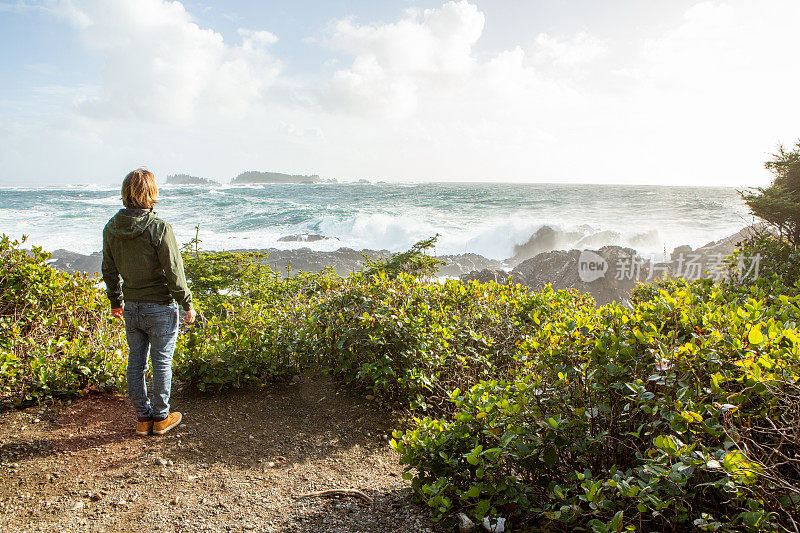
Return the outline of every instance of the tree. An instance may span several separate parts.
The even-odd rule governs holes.
[[[395,278],[402,273],[409,274],[420,277],[427,277],[435,275],[438,271],[440,266],[447,262],[427,255],[426,251],[433,248],[439,236],[438,232],[436,235],[416,243],[406,252],[392,254],[391,257],[375,261],[369,258],[367,254],[361,252],[364,259],[364,274],[369,276],[383,272],[391,279]]]
[[[781,144],[777,154],[773,154],[772,159],[766,162],[765,166],[775,177],[770,187],[739,192],[749,207],[752,214],[764,220],[767,225],[775,229],[782,240],[786,241],[795,248],[800,247],[800,141],[798,141],[793,150],[787,150]]]

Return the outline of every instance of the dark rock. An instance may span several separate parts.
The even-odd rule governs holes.
[[[732,252],[736,244],[754,233],[754,228],[746,228],[734,235],[693,250],[687,246],[678,247],[672,253],[668,262],[653,265],[639,257],[633,249],[616,246],[606,246],[596,251],[563,250],[545,251],[517,263],[519,258],[557,244],[565,239],[574,239],[574,235],[543,227],[524,245],[518,248],[516,257],[504,263],[475,254],[445,255],[437,257],[447,262],[439,269],[439,276],[505,283],[510,279],[538,291],[549,283],[556,289],[576,289],[581,292],[591,294],[599,304],[626,300],[637,281],[648,281],[663,274],[690,279],[711,274],[715,267],[718,271],[721,259]],[[263,262],[275,268],[282,276],[291,275],[301,271],[315,273],[331,267],[339,275],[344,276],[363,269],[364,255],[375,261],[391,256],[388,250],[355,250],[343,247],[335,251],[317,251],[306,248],[287,250],[272,248],[260,251],[268,255]],[[92,275],[100,270],[102,255],[98,252],[87,256],[61,249],[53,252],[50,264],[55,268],[69,272],[84,271]],[[307,241],[320,240],[325,236],[302,234],[283,238],[307,236]],[[516,265],[509,273],[509,265]]]
[[[676,261],[680,256],[689,254],[692,250],[692,246],[684,245],[682,246],[676,247],[670,255],[670,261]]]
[[[52,252],[49,265],[56,269],[72,273],[77,272],[85,272],[92,276],[100,272],[102,261],[102,252],[96,252],[89,255],[84,255],[61,249]]]
[[[516,264],[536,256],[536,255],[558,249],[571,244],[581,238],[584,234],[577,232],[564,232],[548,226],[543,226],[533,234],[525,244],[515,246],[512,260]]]
[[[347,276],[352,272],[362,270],[364,259],[362,252],[346,248],[341,248],[333,252],[316,251],[309,248],[302,248],[294,250],[281,250],[273,248],[259,251],[268,253],[267,259],[263,263],[270,265],[283,275],[292,274],[300,271],[305,272],[317,273],[328,267],[332,267],[338,275]],[[366,255],[374,260],[389,256],[389,251],[379,251],[365,250]]]
[[[503,270],[507,266],[499,261],[488,259],[480,255],[472,253],[455,255],[446,255],[438,256],[438,259],[444,260],[446,264],[441,266],[439,270],[439,275],[447,277],[459,277],[464,274],[479,270],[487,269],[496,270]]]
[[[627,299],[636,282],[646,280],[649,275],[649,267],[633,249],[614,246],[607,246],[595,251],[554,251],[540,254],[517,265],[510,274],[514,281],[529,287],[534,290],[540,290],[549,284],[556,290],[576,288],[581,293],[591,294],[600,306],[613,301],[622,301]]]
[[[726,238],[709,243],[693,250],[690,246],[682,246],[675,248],[671,255],[668,263],[657,265],[657,269],[668,271],[671,276],[693,280],[702,277],[709,277],[718,280],[728,276],[728,268],[724,261],[736,249],[736,244],[765,230],[757,226],[750,226]]]
[[[508,280],[510,276],[509,273],[503,270],[493,269],[484,269],[479,271],[473,271],[467,274],[462,275],[460,279],[466,281],[476,280],[481,283],[486,283],[490,281],[500,284],[505,284]]]
[[[481,282],[494,281],[500,283],[507,283],[509,278],[515,282],[539,291],[549,284],[556,290],[573,289],[593,296],[599,305],[615,301],[623,301],[627,299],[636,282],[646,280],[650,273],[650,266],[633,249],[614,246],[606,246],[597,251],[559,250],[542,253],[517,265],[511,272],[487,269],[471,272],[460,277],[464,281],[475,279]]]
[[[300,271],[316,273],[331,266],[339,276],[348,276],[351,272],[363,270],[364,254],[372,260],[379,260],[390,256],[391,252],[384,250],[367,250],[359,251],[348,248],[341,248],[335,251],[318,251],[307,248],[288,250],[272,248],[257,250],[268,255],[263,262],[277,269],[284,277],[287,273],[291,275]],[[82,271],[94,275],[101,270],[102,255],[99,251],[88,256],[60,249],[52,253],[50,265],[57,269],[72,273]],[[476,254],[438,256],[447,263],[440,268],[439,275],[446,277],[457,277],[465,273],[486,268],[498,270],[504,267],[503,263],[485,258]],[[327,237],[310,235],[308,241],[320,240]],[[249,250],[232,250],[236,252],[244,252]]]
[[[332,237],[327,237],[323,235],[317,234],[312,234],[304,233],[302,234],[296,234],[283,236],[278,239],[279,242],[314,242],[324,240],[328,240]]]

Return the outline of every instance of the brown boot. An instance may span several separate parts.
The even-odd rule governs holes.
[[[140,436],[146,436],[150,434],[153,428],[154,423],[152,418],[137,418],[136,434]]]
[[[152,430],[153,434],[160,435],[165,434],[180,423],[182,419],[182,416],[180,412],[175,411],[170,413],[164,420],[154,422]]]

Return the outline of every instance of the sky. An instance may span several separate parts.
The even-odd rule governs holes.
[[[131,170],[144,165],[159,177],[182,172],[226,182],[247,169],[316,175],[343,180],[548,182],[744,186],[766,185],[771,177],[762,166],[780,143],[792,145],[800,138],[800,69],[795,68],[800,42],[798,0],[469,0],[447,1],[372,0],[216,1],[116,0],[0,0],[0,143],[0,185],[116,184]]]

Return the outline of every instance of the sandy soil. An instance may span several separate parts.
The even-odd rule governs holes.
[[[424,508],[412,501],[409,482],[402,480],[397,455],[388,445],[393,418],[377,405],[319,375],[257,391],[202,393],[174,390],[172,409],[184,412],[184,423],[165,436],[136,437],[131,405],[124,396],[94,393],[80,400],[0,413],[0,531],[340,531],[344,532],[435,531]],[[359,489],[371,499],[370,503],[354,497],[298,497],[304,493],[335,488]]]

